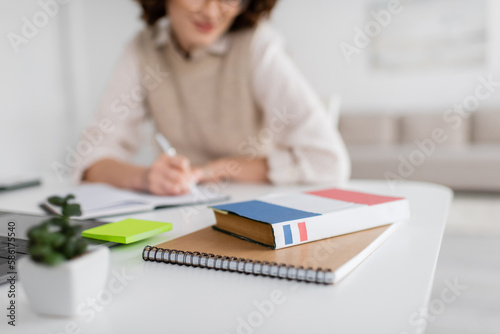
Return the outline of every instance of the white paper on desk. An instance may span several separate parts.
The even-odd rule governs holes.
[[[153,210],[158,207],[162,207],[197,204],[212,202],[227,199],[227,195],[207,189],[202,186],[196,187],[196,191],[177,196],[157,196],[120,189],[105,184],[94,183],[90,184],[85,184],[69,189],[63,193],[53,194],[62,197],[72,193],[75,197],[74,202],[80,204],[83,216],[73,217],[77,219],[85,219],[109,216],[136,212]],[[44,207],[55,213],[60,214],[60,209],[47,202],[43,202]]]

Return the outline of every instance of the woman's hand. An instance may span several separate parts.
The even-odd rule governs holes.
[[[171,157],[163,153],[146,172],[145,183],[147,190],[154,195],[180,195],[189,192],[191,186],[197,183],[201,177],[201,170],[191,168],[189,160],[182,156],[177,156]]]
[[[226,181],[262,183],[268,182],[267,175],[268,168],[266,158],[261,157],[250,160],[240,157],[218,159],[200,167],[191,167],[188,159],[182,156],[171,157],[163,153],[150,167],[138,166],[112,159],[103,159],[96,162],[83,173],[83,181],[107,183],[116,187],[149,192],[155,195],[179,195],[189,192],[191,186],[201,182],[217,182]]]

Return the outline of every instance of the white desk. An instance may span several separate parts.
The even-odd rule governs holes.
[[[393,193],[384,181],[352,181],[347,188],[409,197],[413,217],[363,263],[337,285],[327,286],[226,272],[142,261],[141,250],[146,243],[154,245],[215,223],[213,215],[205,206],[197,206],[195,212],[184,208],[167,209],[135,215],[137,217],[174,222],[174,230],[137,244],[113,248],[111,258],[112,272],[125,272],[131,278],[119,280],[111,273],[104,299],[96,302],[94,312],[75,318],[58,318],[42,317],[32,312],[25,295],[18,285],[17,312],[17,325],[15,329],[6,324],[7,289],[5,285],[0,287],[0,295],[2,314],[0,326],[1,333],[216,333],[370,333],[397,334],[422,332],[425,314],[419,315],[428,303],[452,191],[444,187],[432,184],[409,182],[401,183]],[[37,203],[54,191],[67,186],[50,182],[40,187],[0,194],[0,210],[38,212]],[[225,191],[232,195],[232,200],[249,199],[278,189],[268,186],[235,185],[227,186]],[[261,311],[257,305],[267,305],[267,309]]]

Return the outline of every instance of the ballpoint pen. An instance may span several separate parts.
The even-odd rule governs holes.
[[[175,157],[177,153],[175,148],[171,146],[170,142],[160,133],[156,133],[155,138],[158,143],[162,149],[164,153],[171,157]],[[191,194],[192,193],[197,193],[197,189],[195,184],[191,183],[189,187],[190,187]]]
[[[169,142],[161,133],[157,133],[155,136],[155,138],[158,143],[164,152],[166,154],[171,157],[174,157],[176,154],[177,153],[175,148],[173,148]]]

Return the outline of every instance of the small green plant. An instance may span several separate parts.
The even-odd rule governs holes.
[[[48,199],[49,203],[61,208],[62,215],[50,218],[38,225],[31,228],[28,232],[29,244],[28,251],[32,259],[36,262],[48,265],[54,265],[69,260],[86,252],[87,246],[87,241],[80,236],[81,225],[70,225],[70,216],[81,216],[81,209],[79,204],[69,202],[75,198],[72,194],[63,197],[53,196]]]

